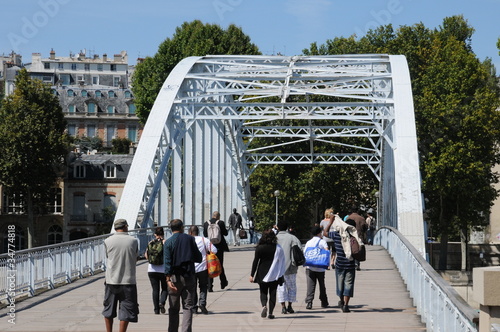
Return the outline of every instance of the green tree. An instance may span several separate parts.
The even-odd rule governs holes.
[[[112,153],[115,154],[128,154],[132,141],[127,138],[116,138],[112,140]]]
[[[82,153],[86,153],[89,151],[98,150],[96,151],[101,151],[103,148],[103,140],[99,137],[87,137],[83,136],[85,137],[78,137],[74,139],[73,144],[79,146]]]
[[[176,65],[185,58],[191,56],[218,55],[261,55],[256,45],[252,43],[249,37],[238,27],[232,24],[225,30],[215,24],[204,24],[197,19],[189,23],[187,21],[177,28],[172,38],[168,38],[160,44],[157,53],[152,57],[148,57],[141,63],[137,65],[132,79],[132,83],[136,107],[136,112],[142,123],[145,123],[159,91],[165,80]]]
[[[14,92],[3,100],[0,112],[0,184],[6,189],[7,195],[21,195],[25,204],[28,220],[28,248],[33,246],[34,219],[36,210],[44,206],[48,200],[50,190],[55,184],[63,169],[64,163],[64,158],[67,153],[67,141],[64,133],[66,126],[62,110],[57,97],[53,95],[49,86],[44,84],[39,80],[30,79],[27,71],[22,69],[16,79]]]
[[[498,106],[498,82],[490,59],[480,62],[472,51],[471,42],[474,30],[461,15],[446,18],[438,29],[428,29],[421,23],[410,26],[402,26],[394,32],[391,25],[378,27],[354,42],[352,37],[329,40],[323,45],[312,44],[309,52],[317,54],[339,54],[343,52],[402,54],[406,56],[409,66],[415,105],[416,123],[423,181],[423,191],[428,201],[427,207],[433,232],[441,238],[441,252],[440,267],[446,268],[446,251],[448,238],[461,239],[465,245],[468,232],[472,226],[484,225],[487,221],[484,216],[489,214],[491,205],[498,193],[491,186],[499,180],[492,168],[499,160],[498,144],[500,140]],[[464,268],[467,254],[463,252],[462,268]]]

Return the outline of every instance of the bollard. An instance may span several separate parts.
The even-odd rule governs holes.
[[[479,325],[479,332],[491,332],[492,324],[495,325],[500,324],[500,283],[498,282],[500,279],[500,267],[482,267],[473,269],[473,299],[478,302],[480,306]]]

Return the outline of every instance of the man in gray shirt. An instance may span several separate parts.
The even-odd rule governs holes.
[[[124,219],[117,219],[114,223],[115,233],[104,241],[107,260],[106,265],[105,282],[104,308],[102,313],[104,317],[107,332],[112,332],[113,320],[117,315],[117,309],[119,304],[118,318],[120,321],[120,332],[126,332],[129,322],[137,322],[139,313],[137,297],[136,276],[136,264],[138,257],[138,243],[136,239],[128,234],[128,222]]]

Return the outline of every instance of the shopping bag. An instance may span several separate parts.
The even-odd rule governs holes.
[[[247,234],[246,230],[242,229],[239,230],[239,235],[240,239],[247,239]]]
[[[207,263],[208,276],[211,278],[215,278],[219,276],[222,272],[222,268],[219,260],[217,256],[213,252],[209,252],[206,257]]]
[[[318,243],[315,247],[307,247],[304,253],[305,259],[304,266],[308,266],[313,267],[326,269],[329,267],[330,259],[330,251],[325,249],[318,246],[320,241]]]

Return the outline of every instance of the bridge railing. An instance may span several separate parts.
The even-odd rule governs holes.
[[[383,227],[376,233],[374,244],[382,245],[392,257],[405,283],[419,315],[422,317],[422,321],[426,324],[428,331],[445,331],[463,332],[478,331],[479,313],[468,305],[460,296],[430,265],[414,247],[396,229],[389,227]]]
[[[0,303],[10,303],[23,296],[33,296],[42,291],[52,289],[63,284],[67,284],[77,279],[105,271],[106,267],[106,255],[103,241],[112,234],[107,234],[94,237],[18,251],[14,253],[0,255]],[[146,250],[148,242],[153,238],[155,228],[140,228],[142,229],[129,230],[129,234],[137,238],[139,245],[139,255],[143,256]],[[165,239],[171,235],[171,229],[164,225]],[[227,235],[226,239],[230,241],[232,237]],[[190,226],[185,226],[186,234]],[[203,228],[199,225],[201,233]]]
[[[104,245],[104,241],[110,234],[92,237],[79,240],[22,250],[13,253],[0,255],[0,301],[10,303],[23,296],[33,296],[44,290],[52,289],[60,285],[70,283],[77,279],[105,271],[106,267],[106,255]],[[130,235],[136,237],[139,243],[140,256],[144,254],[149,240],[153,238],[154,228],[129,230]],[[165,233],[168,238],[170,234],[170,229],[165,226]]]

